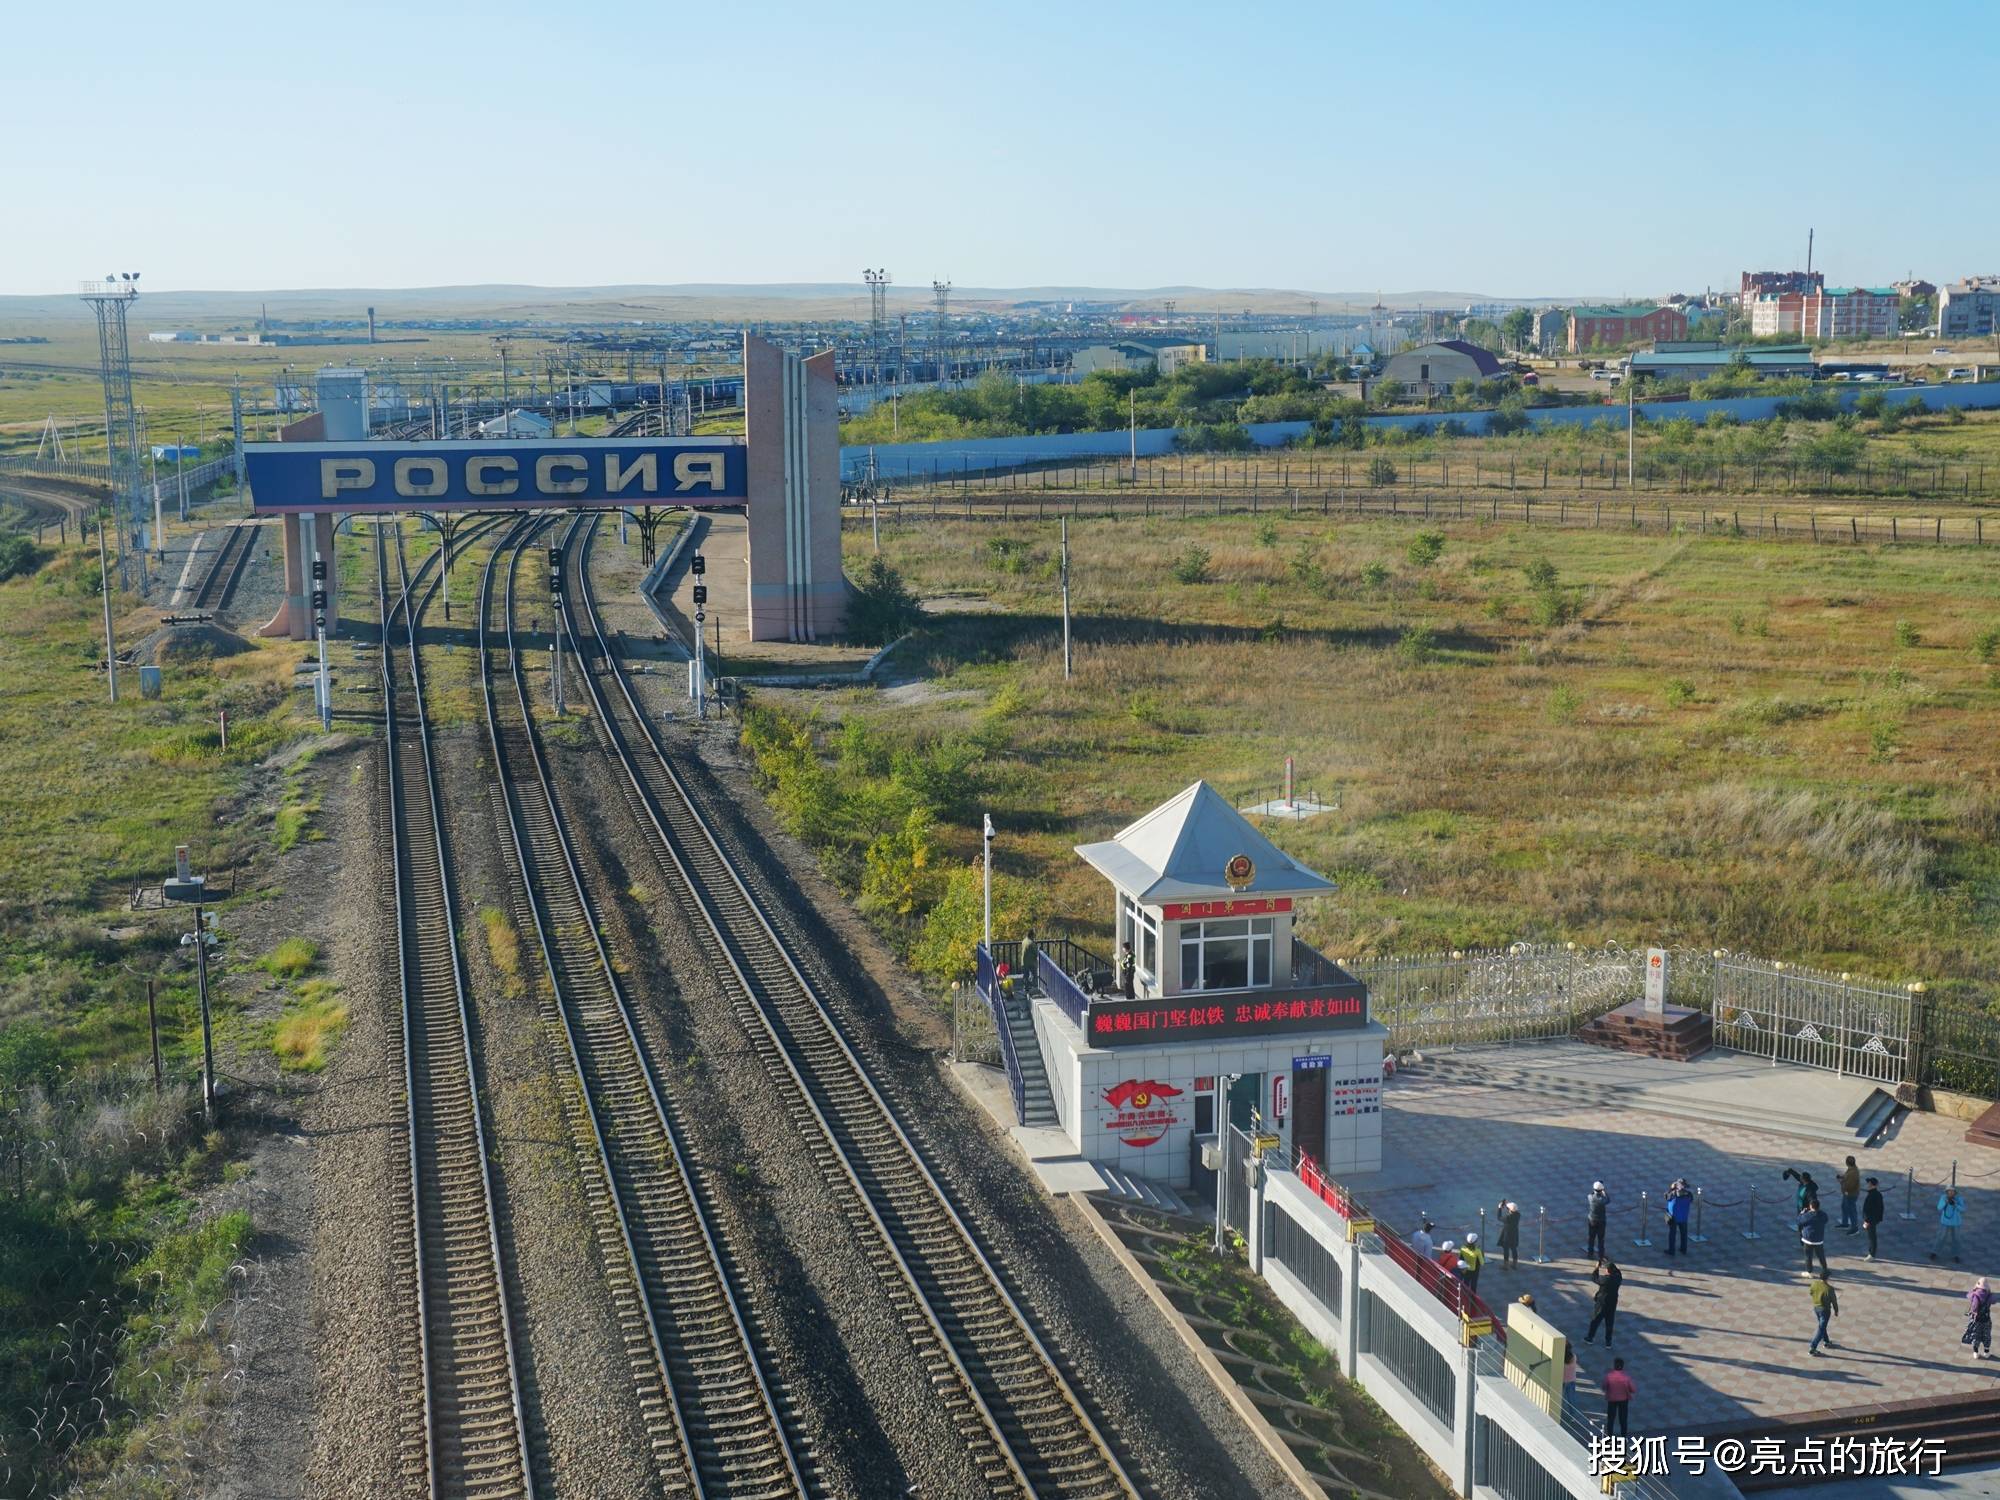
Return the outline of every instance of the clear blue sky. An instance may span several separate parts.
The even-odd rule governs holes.
[[[586,5],[269,4],[16,6],[0,58],[6,130],[0,293],[61,292],[103,270],[142,268],[149,289],[858,280],[863,265],[888,266],[899,284],[1229,286],[1644,295],[1733,283],[1739,270],[1800,263],[1808,225],[1818,230],[1817,263],[1838,283],[2000,271],[2000,204],[1979,130],[2000,53],[1991,8],[1973,4],[1592,4],[1067,3]]]

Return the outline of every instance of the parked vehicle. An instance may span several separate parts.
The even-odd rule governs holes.
[[[1975,379],[1975,370],[1970,367],[1954,367],[1949,370],[1946,378],[1950,381],[1970,381]]]
[[[1935,355],[1948,355],[1953,351],[1949,348],[1944,346],[1937,346],[1932,348],[1930,352]]]

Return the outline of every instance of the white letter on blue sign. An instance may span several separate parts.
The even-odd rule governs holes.
[[[535,489],[538,494],[581,494],[587,490],[587,460],[579,455],[549,455],[538,458],[535,471]],[[558,468],[572,471],[576,477],[568,479],[558,479],[554,477]]]
[[[607,453],[605,457],[605,487],[607,494],[617,495],[636,477],[642,481],[642,493],[650,494],[658,492],[657,453],[645,453],[621,470],[617,453]]]
[[[373,460],[364,458],[324,459],[320,461],[321,499],[333,499],[339,491],[351,489],[367,489],[375,483],[376,471]]]
[[[724,488],[724,458],[720,452],[707,453],[680,453],[675,456],[674,465],[675,489],[677,493],[700,487],[717,493]]]
[[[433,457],[397,459],[393,471],[394,490],[398,496],[412,498],[442,495],[448,488],[447,467],[442,459]],[[418,482],[413,476],[419,470],[427,471],[430,477],[426,482]]]
[[[471,494],[500,496],[514,494],[519,490],[518,465],[514,458],[501,456],[478,456],[469,459],[466,467],[467,489]],[[486,476],[489,471],[504,475],[503,479],[489,480]]]

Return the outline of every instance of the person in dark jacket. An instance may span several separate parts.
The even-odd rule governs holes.
[[[1518,1252],[1520,1221],[1519,1203],[1504,1199],[1498,1206],[1497,1216],[1499,1224],[1497,1245],[1501,1252],[1505,1269],[1518,1267]]]
[[[1870,1177],[1866,1179],[1867,1188],[1861,1207],[1861,1221],[1867,1236],[1868,1249],[1863,1260],[1875,1260],[1878,1251],[1877,1231],[1885,1216],[1885,1203],[1876,1177]]]
[[[1594,1181],[1586,1201],[1586,1216],[1588,1236],[1586,1256],[1596,1256],[1601,1261],[1605,1253],[1605,1237],[1608,1208],[1608,1196],[1602,1181]]]
[[[1799,1215],[1799,1233],[1805,1259],[1804,1274],[1811,1276],[1814,1261],[1817,1257],[1821,1275],[1829,1274],[1824,1248],[1828,1216],[1814,1198]]]
[[[1604,1328],[1606,1348],[1612,1347],[1617,1306],[1623,1277],[1621,1270],[1606,1257],[1600,1257],[1592,1273],[1592,1279],[1596,1286],[1593,1302],[1593,1313],[1584,1342],[1594,1345],[1596,1332],[1601,1324]]]
[[[1781,1175],[1784,1179],[1794,1181],[1797,1185],[1795,1211],[1804,1212],[1808,1201],[1818,1198],[1818,1187],[1810,1173],[1802,1170],[1786,1168]]]

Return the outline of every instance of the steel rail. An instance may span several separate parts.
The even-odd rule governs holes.
[[[488,731],[501,779],[509,836],[575,1077],[616,1241],[620,1276],[613,1289],[648,1425],[670,1428],[652,1443],[668,1489],[703,1496],[802,1496],[808,1489],[745,1319],[698,1175],[689,1165],[681,1132],[642,1043],[578,863],[533,717],[515,631],[515,580],[521,558],[541,521],[522,522],[488,558],[481,588],[480,645]],[[502,725],[489,633],[500,553],[511,548],[503,610],[505,645],[518,717]]]
[[[877,1086],[837,1021],[740,875],[664,750],[605,635],[589,577],[589,552],[598,528],[592,519],[582,548],[570,547],[578,588],[565,591],[563,614],[600,724],[643,810],[665,873],[683,885],[714,939],[718,973],[753,1045],[778,1067],[773,1081],[790,1080],[794,1117],[809,1142],[817,1135],[851,1193],[860,1223],[871,1226],[895,1273],[884,1281],[907,1290],[914,1304],[902,1319],[914,1342],[934,1344],[933,1384],[962,1393],[950,1414],[996,1487],[1027,1495],[1135,1496],[1133,1483]],[[665,780],[664,796],[633,752],[621,719],[631,722],[652,752],[644,766]],[[579,598],[596,647],[595,660],[582,650],[575,620]],[[600,689],[600,674],[617,686],[621,714]]]
[[[425,706],[416,625],[439,583],[433,575],[420,600],[411,591],[438,553],[425,558],[413,580],[397,533],[400,598],[389,604],[387,550],[380,522],[375,533],[381,636],[381,661],[395,885],[414,1277],[417,1293],[424,1416],[424,1477],[429,1495],[532,1499],[534,1492],[515,1348],[494,1214],[488,1150],[480,1110],[462,963],[453,920],[455,899],[442,831],[433,747]],[[400,706],[392,631],[396,615],[404,616],[417,741],[415,752],[398,729]],[[422,775],[428,815],[413,819],[403,781]]]
[[[253,525],[238,523],[230,526],[223,542],[205,572],[192,600],[192,608],[220,610],[225,607],[235,590],[254,547],[254,538],[259,529]]]

